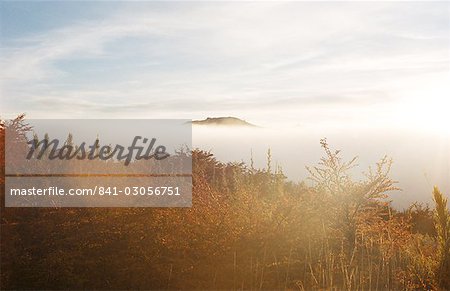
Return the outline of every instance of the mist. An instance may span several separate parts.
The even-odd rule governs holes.
[[[326,138],[332,149],[341,150],[342,157],[347,161],[358,155],[357,167],[352,170],[352,177],[356,180],[362,179],[370,166],[374,166],[385,155],[393,159],[393,163],[390,176],[398,182],[397,186],[403,190],[391,192],[389,197],[393,202],[394,207],[402,209],[416,201],[430,204],[432,187],[437,184],[445,193],[450,193],[450,147],[449,136],[417,130],[397,128],[348,128],[312,126],[268,128],[231,127],[211,126],[193,126],[193,146],[201,149],[211,151],[221,162],[243,162],[250,166],[252,156],[255,168],[267,168],[267,150],[271,149],[272,161],[272,169],[280,166],[289,180],[294,181],[304,181],[309,185],[308,174],[305,166],[315,166],[324,153],[319,143],[321,138]]]

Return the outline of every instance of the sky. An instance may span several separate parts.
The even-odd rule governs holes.
[[[384,126],[396,124],[434,128],[450,120],[447,115],[450,78],[450,2],[169,2],[21,2],[1,1],[0,6],[0,44],[1,116],[7,119],[25,111],[29,118],[177,118],[199,119],[211,116],[235,116],[263,126],[278,124],[301,126],[306,124]]]

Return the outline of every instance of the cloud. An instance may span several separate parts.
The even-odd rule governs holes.
[[[113,116],[123,114],[153,112],[174,116],[180,112],[196,114],[200,112],[230,111],[248,114],[269,108],[288,111],[294,108],[333,106],[338,105],[363,108],[375,104],[395,102],[396,95],[413,80],[419,81],[428,75],[448,71],[450,62],[448,52],[449,35],[445,3],[308,3],[304,2],[280,3],[206,3],[134,3],[122,3],[122,10],[101,19],[77,22],[66,26],[2,42],[1,53],[2,107],[8,112],[26,111],[45,114],[52,110],[71,115],[92,113]]]

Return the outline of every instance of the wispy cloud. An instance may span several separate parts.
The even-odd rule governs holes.
[[[54,29],[37,32],[27,36],[2,38],[1,49],[2,110],[10,114],[25,111],[35,115],[62,114],[66,116],[85,116],[100,115],[108,117],[156,114],[168,117],[179,116],[180,112],[186,116],[196,117],[214,112],[228,112],[240,115],[255,115],[255,111],[275,107],[277,111],[316,110],[319,115],[322,105],[343,105],[362,109],[371,104],[390,103],[403,96],[402,88],[407,88],[412,79],[418,82],[429,75],[448,72],[450,61],[449,54],[448,3],[307,3],[303,2],[281,3],[188,3],[134,3],[123,3],[121,9],[101,19],[82,20]]]

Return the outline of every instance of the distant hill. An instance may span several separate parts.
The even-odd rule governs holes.
[[[197,125],[205,125],[224,126],[241,126],[252,127],[256,127],[256,126],[241,119],[234,117],[219,117],[211,118],[209,117],[203,120],[196,120],[192,121],[192,124]]]

